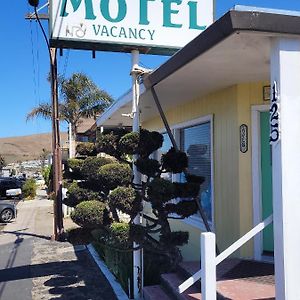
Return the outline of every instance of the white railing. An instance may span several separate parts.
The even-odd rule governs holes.
[[[197,272],[192,276],[182,283],[178,288],[178,292],[182,293],[186,290],[201,278],[203,283],[201,284],[202,290],[202,300],[211,300],[216,299],[216,266],[228,257],[266,227],[273,222],[273,215],[270,216],[260,223],[238,240],[220,254],[217,256],[215,256],[215,251],[216,247],[215,240],[215,234],[210,232],[202,233],[201,236],[201,257],[202,269]]]

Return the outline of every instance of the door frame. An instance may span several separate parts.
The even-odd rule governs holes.
[[[255,226],[262,221],[262,207],[261,184],[261,177],[262,179],[261,170],[261,153],[260,130],[260,113],[263,112],[269,111],[270,107],[269,105],[256,105],[251,107],[252,134],[252,179],[253,217],[253,226]],[[262,255],[263,249],[263,236],[262,231],[254,237],[254,259],[259,260],[263,259]]]

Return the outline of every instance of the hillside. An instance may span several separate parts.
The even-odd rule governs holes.
[[[51,133],[46,133],[44,134],[39,134],[24,136],[4,138],[0,138],[0,154],[4,156],[6,163],[31,160],[38,159],[41,154],[43,149],[47,151],[51,152]],[[67,140],[67,133],[63,132],[65,133],[61,133],[61,145]]]

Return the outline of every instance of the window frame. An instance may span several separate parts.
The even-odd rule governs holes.
[[[172,133],[177,144],[180,146],[181,142],[180,140],[181,138],[180,130],[191,127],[199,125],[206,123],[210,123],[210,141],[211,145],[210,149],[211,153],[210,152],[211,158],[211,208],[212,220],[208,222],[213,232],[215,230],[214,205],[214,193],[215,195],[214,186],[214,142],[213,144],[214,139],[213,134],[214,122],[213,113],[208,115],[204,116],[198,118],[183,122],[175,124],[172,126],[170,126]],[[206,231],[205,226],[199,214],[180,220],[181,221],[187,224],[197,228],[202,231]],[[172,182],[179,182],[180,174],[172,174]],[[158,131],[162,134],[166,133],[165,128]]]

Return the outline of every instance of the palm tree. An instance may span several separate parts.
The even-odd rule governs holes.
[[[96,84],[86,75],[82,73],[74,73],[70,78],[62,80],[60,78],[59,83],[60,100],[59,103],[59,116],[62,121],[66,121],[69,125],[72,133],[70,144],[73,145],[76,138],[78,125],[82,122],[82,118],[94,118],[96,121],[96,117],[102,113],[113,101],[112,97],[106,92],[98,88]],[[51,119],[52,111],[52,106],[48,103],[42,103],[27,114],[27,120],[29,120],[38,117],[42,117],[46,119]],[[69,150],[74,153],[73,149]]]

